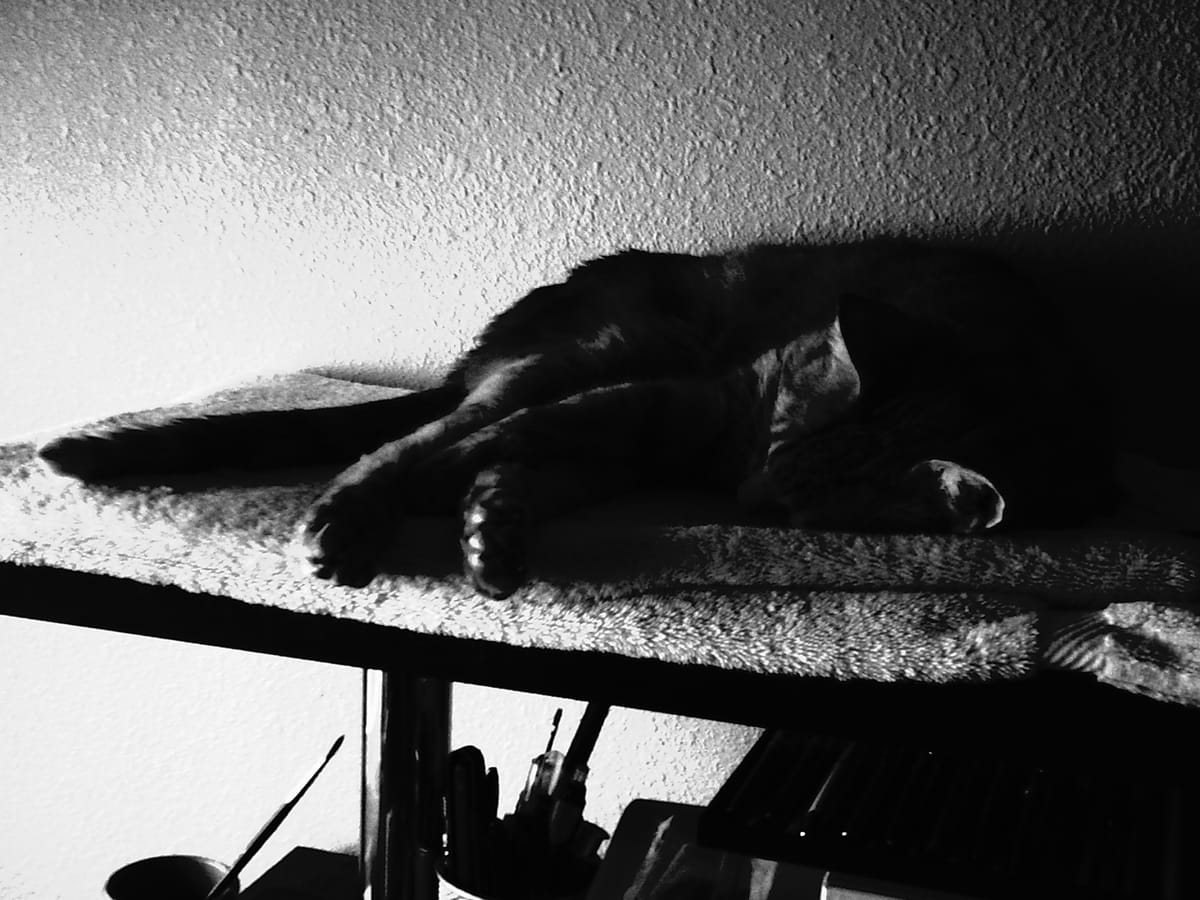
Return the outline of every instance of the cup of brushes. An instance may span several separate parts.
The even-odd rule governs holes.
[[[598,848],[609,836],[605,830],[583,818],[586,795],[587,763],[609,709],[608,705],[589,704],[566,754],[553,749],[562,710],[556,713],[546,750],[533,759],[526,783],[513,812],[498,820],[498,774],[496,768],[486,768],[482,753],[474,746],[459,747],[449,755],[446,785],[446,849],[441,873],[452,885],[489,900],[564,897],[583,892],[599,864]]]

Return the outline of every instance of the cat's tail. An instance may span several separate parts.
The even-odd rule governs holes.
[[[38,454],[55,472],[88,481],[103,481],[119,477],[187,473],[221,468],[260,469],[347,463],[452,411],[463,396],[460,388],[445,385],[400,396],[336,407],[245,412],[173,419],[156,425],[71,433],[51,440],[38,449]]]

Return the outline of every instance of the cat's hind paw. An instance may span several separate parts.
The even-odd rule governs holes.
[[[527,575],[525,559],[525,543],[528,520],[524,497],[522,470],[516,465],[502,465],[482,470],[477,476],[463,503],[463,529],[460,543],[465,573],[481,593],[496,599],[507,597],[525,582]]]
[[[395,504],[388,502],[393,493],[367,481],[355,481],[341,478],[310,506],[298,524],[295,544],[305,564],[316,577],[349,587],[364,587],[378,574],[381,558],[394,538],[401,516]]]

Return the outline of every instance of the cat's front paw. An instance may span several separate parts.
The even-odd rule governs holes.
[[[396,494],[390,473],[354,467],[338,477],[331,485],[308,509],[298,525],[297,542],[305,561],[315,576],[344,586],[363,587],[378,573],[381,558],[394,537],[402,515],[395,501]]]
[[[918,515],[922,516],[938,530],[962,534],[978,532],[994,527],[1002,521],[1005,510],[1005,501],[996,487],[985,476],[974,470],[950,461],[929,458],[915,465],[904,475],[905,489],[917,502]]]
[[[477,476],[464,501],[461,547],[465,572],[480,593],[498,599],[509,596],[526,581],[525,546],[527,521],[522,472],[519,466],[503,465],[482,470]]]

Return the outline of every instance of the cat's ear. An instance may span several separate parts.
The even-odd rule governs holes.
[[[826,326],[810,331],[788,345],[783,352],[779,387],[773,419],[773,423],[787,423],[787,431],[794,434],[813,432],[848,412],[861,393],[861,379],[844,340],[839,320],[836,315]]]

